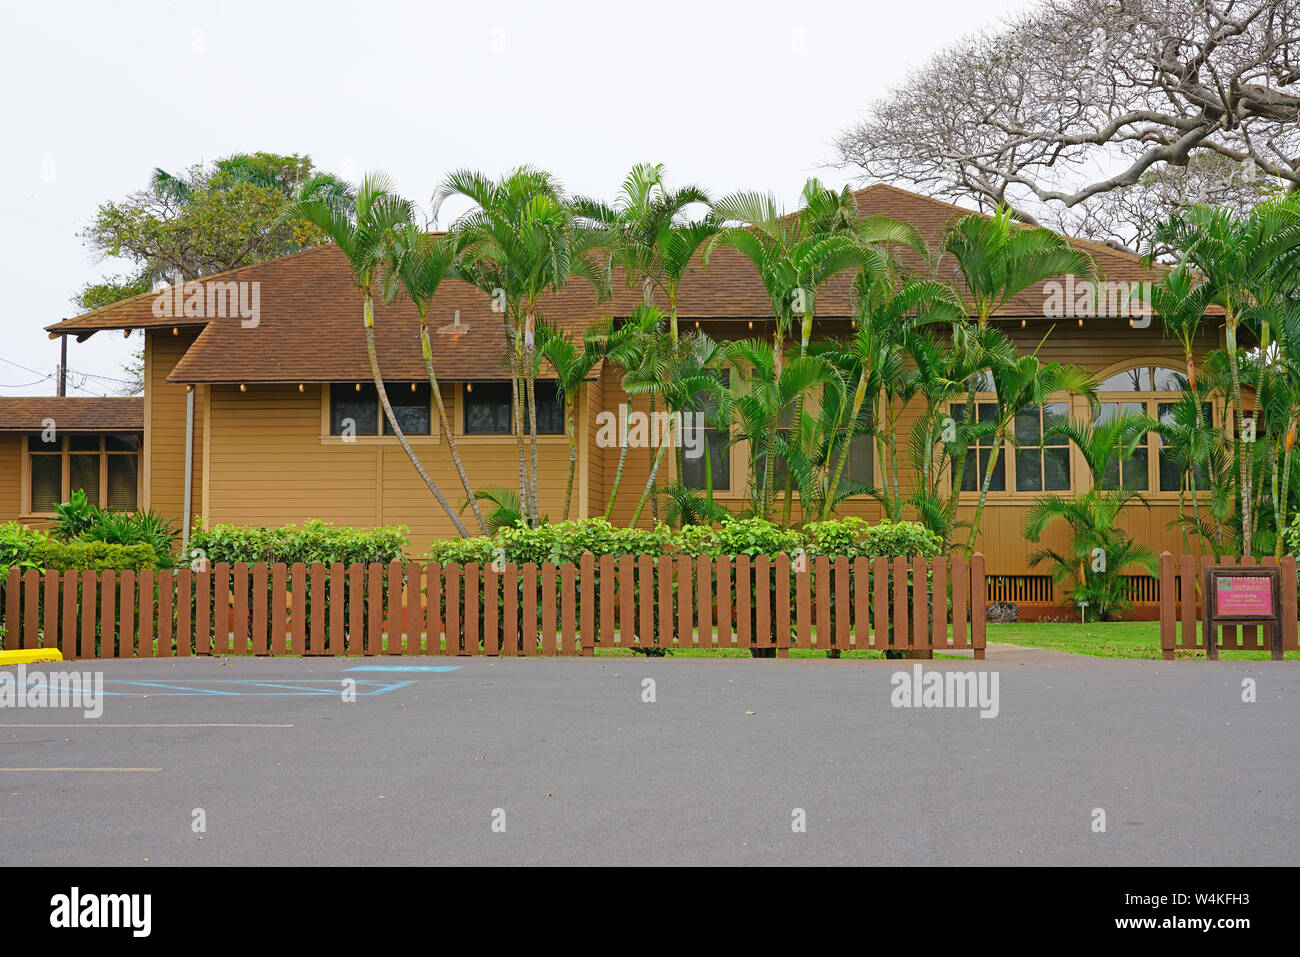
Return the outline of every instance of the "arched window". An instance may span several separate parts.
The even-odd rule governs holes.
[[[1180,394],[1188,388],[1187,373],[1173,368],[1145,364],[1114,373],[1103,380],[1098,387],[1100,406],[1094,421],[1098,423],[1111,420],[1123,413],[1143,414],[1164,424],[1173,424]],[[1103,477],[1103,487],[1114,487],[1119,484],[1143,492],[1179,492],[1183,481],[1182,467],[1170,449],[1169,440],[1153,432],[1148,432],[1131,457],[1124,461],[1112,460]],[[1196,468],[1197,487],[1204,488],[1208,485],[1208,475],[1201,466]],[[1204,420],[1213,423],[1213,406],[1208,402],[1203,405]]]

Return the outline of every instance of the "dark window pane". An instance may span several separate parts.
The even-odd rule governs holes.
[[[989,487],[989,491],[1006,491],[1005,465],[1006,459],[1004,455],[999,455],[993,470],[992,477]],[[980,449],[979,454],[979,485],[977,489],[981,487],[988,468],[990,458],[993,454],[991,449]]]
[[[554,381],[534,381],[534,393],[537,405],[537,434],[565,434],[563,399]],[[525,418],[525,428],[529,428],[529,420]]]
[[[1022,444],[1035,445],[1040,444],[1041,436],[1040,416],[1038,407],[1030,405],[1016,415],[1014,421],[1014,431],[1016,439]]]
[[[697,430],[689,421],[683,427],[683,483],[690,488],[703,489],[707,488],[706,463],[710,471],[714,491],[730,489],[729,450],[726,446],[728,433],[719,430],[709,429]]]
[[[1035,492],[1043,490],[1042,477],[1042,451],[1037,448],[1021,448],[1014,453],[1016,462],[1016,482],[1018,491],[1023,491]]]
[[[1043,429],[1044,435],[1053,427],[1064,425],[1068,423],[1068,407],[1066,403],[1046,403],[1043,407]],[[1049,440],[1049,444],[1064,444],[1067,440],[1057,435]]]
[[[1135,449],[1131,457],[1123,463],[1123,472],[1124,484],[1129,488],[1140,491],[1147,491],[1149,487],[1149,474],[1148,470],[1149,452],[1144,444]]]
[[[1049,447],[1043,451],[1043,461],[1045,480],[1045,488],[1049,491],[1064,491],[1070,488],[1069,448]]]
[[[80,489],[84,490],[88,504],[99,504],[99,475],[100,457],[96,455],[71,455],[69,459],[70,481],[70,493]]]
[[[872,485],[874,480],[873,469],[873,437],[868,434],[853,437],[850,441],[849,454],[845,469],[845,473],[851,481],[864,485]]]
[[[352,424],[351,434],[360,435],[378,435],[379,406],[377,391],[372,383],[362,385],[359,391],[354,385],[331,384],[331,435],[342,435],[349,422]]]
[[[61,434],[52,435],[49,441],[45,441],[47,433],[39,432],[28,434],[28,449],[33,452],[50,452],[61,451],[63,439]]]
[[[1161,491],[1180,491],[1182,469],[1172,453],[1162,449],[1159,455],[1159,478]]]
[[[51,512],[55,504],[62,503],[62,455],[37,454],[31,456],[31,510],[36,513]]]
[[[1107,463],[1102,476],[1101,487],[1104,489],[1114,489],[1120,484],[1121,476],[1121,463],[1119,459],[1112,457]]]
[[[135,435],[110,435],[105,437],[105,445],[106,451],[113,452],[135,452],[139,450],[139,437]]]
[[[69,438],[69,450],[76,452],[98,452],[100,449],[100,438],[96,435],[89,436],[83,435],[74,435]]]
[[[511,412],[512,384],[507,383],[475,383],[472,388],[467,384],[464,394],[465,413],[464,418],[464,430],[466,434],[510,434],[512,430]]]
[[[108,500],[108,508],[126,511],[135,511],[137,504],[137,487],[138,457],[134,455],[119,455],[107,456]]]
[[[390,386],[386,383],[390,406],[402,432],[407,435],[431,435],[431,389],[427,383],[417,383],[413,392],[410,385],[400,384]],[[385,436],[394,434],[385,414],[383,426]]]

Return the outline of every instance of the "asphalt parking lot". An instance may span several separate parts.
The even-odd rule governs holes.
[[[986,661],[927,661],[925,669],[997,672],[998,717],[982,719],[976,709],[893,707],[891,677],[908,662],[690,659],[202,659],[63,663],[58,669],[102,670],[107,696],[99,719],[68,709],[0,709],[0,857],[6,865],[450,864],[1283,865],[1300,859],[1299,672],[1294,663],[1102,660],[995,645]],[[1241,701],[1245,678],[1256,681],[1256,702]],[[355,679],[355,700],[344,701],[344,680]],[[1105,812],[1105,832],[1095,832],[1096,808]]]

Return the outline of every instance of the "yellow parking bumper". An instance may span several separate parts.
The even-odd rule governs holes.
[[[62,661],[63,657],[59,649],[36,649],[5,651],[0,651],[0,667],[11,665],[36,663],[37,662]]]

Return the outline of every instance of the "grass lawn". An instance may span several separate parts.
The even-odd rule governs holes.
[[[987,641],[1034,647],[1099,657],[1161,659],[1159,623],[1155,621],[1143,622],[1059,623],[987,624]],[[1269,660],[1270,651],[1220,650],[1222,660]],[[1178,659],[1205,659],[1204,651],[1179,650],[1174,653]],[[1300,653],[1288,650],[1285,654],[1286,660],[1300,660]]]

